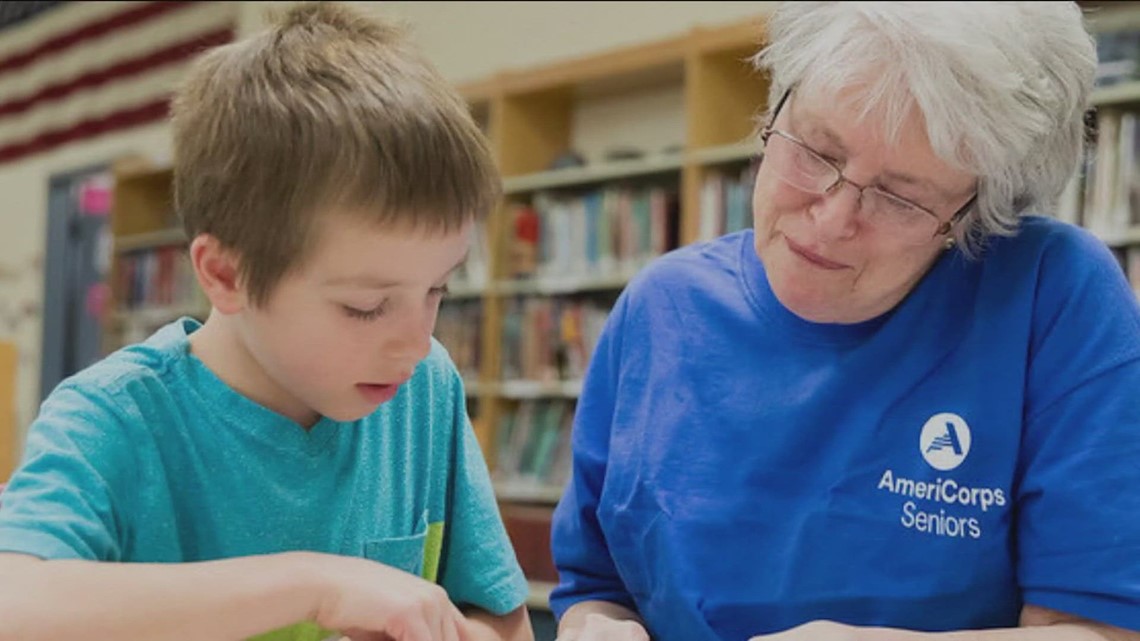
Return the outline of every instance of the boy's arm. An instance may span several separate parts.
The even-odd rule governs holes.
[[[319,597],[306,562],[300,555],[278,555],[179,565],[105,563],[75,560],[43,560],[25,555],[1,554],[0,565],[0,640],[31,641],[74,638],[98,639],[139,638],[168,641],[198,639],[240,639],[313,617],[318,609]]]
[[[535,641],[526,606],[521,606],[506,615],[498,616],[482,610],[472,610],[465,613],[467,618],[467,629],[471,637],[471,641]]]
[[[326,629],[367,631],[406,641],[472,641],[461,616],[442,589],[412,575],[367,560],[303,552],[290,553],[185,564],[127,564],[73,560],[44,560],[24,555],[0,554],[0,641],[52,641],[79,638],[95,641],[134,638],[152,641],[239,640],[304,621],[312,621]]]
[[[446,405],[438,408],[438,412],[449,414],[453,429],[439,434],[451,440],[445,447],[451,450],[450,473],[443,541],[438,575],[434,577],[455,602],[467,608],[502,614],[498,616],[529,618],[523,605],[528,591],[527,584],[502,520],[485,460],[467,415],[462,380],[449,359],[446,364],[450,381],[450,395],[441,397],[447,399]]]

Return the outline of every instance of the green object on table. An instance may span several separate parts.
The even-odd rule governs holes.
[[[335,632],[325,630],[313,623],[305,622],[249,638],[248,641],[324,641],[331,638],[339,639],[341,635]]]

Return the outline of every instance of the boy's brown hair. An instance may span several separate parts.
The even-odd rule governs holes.
[[[406,38],[402,29],[341,5],[321,2],[300,4],[286,10],[269,30],[247,39],[211,50],[196,61],[173,99],[174,167],[174,201],[189,238],[209,233],[240,257],[241,277],[255,305],[265,304],[278,280],[305,261],[313,225],[321,212],[341,211],[394,228],[446,233],[487,214],[499,196],[499,179],[484,138],[461,98]]]

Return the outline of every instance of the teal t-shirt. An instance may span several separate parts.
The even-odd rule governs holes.
[[[163,327],[146,342],[123,349],[61,383],[45,402],[29,431],[24,459],[0,502],[0,551],[23,553],[47,559],[83,559],[116,562],[182,563],[301,550],[368,558],[438,582],[455,602],[503,615],[523,604],[527,586],[499,517],[488,473],[468,420],[461,380],[444,348],[437,343],[396,397],[362,420],[343,424],[324,417],[309,430],[233,391],[190,353],[188,336],[200,326],[190,318]],[[312,626],[300,625],[264,638],[299,640],[324,636]]]

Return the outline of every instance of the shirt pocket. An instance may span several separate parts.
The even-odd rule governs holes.
[[[413,534],[407,535],[370,539],[365,541],[363,553],[365,558],[422,577],[424,568],[425,546],[428,534],[427,510],[417,522]]]

